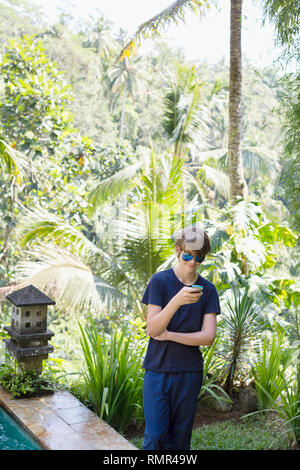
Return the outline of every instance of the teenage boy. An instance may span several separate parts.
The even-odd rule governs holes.
[[[148,305],[147,322],[147,332],[150,337],[148,348],[144,361],[145,374],[143,392],[145,423],[143,450],[189,450],[193,424],[197,406],[197,402],[202,383],[203,367],[203,360],[199,345],[213,345],[216,334],[216,317],[220,312],[218,293],[214,285],[197,273],[197,269],[210,251],[210,242],[207,234],[197,226],[190,226],[183,229],[175,235],[175,248],[179,264],[174,268],[155,273],[150,280],[143,297],[142,302]],[[202,288],[192,287],[199,284]]]

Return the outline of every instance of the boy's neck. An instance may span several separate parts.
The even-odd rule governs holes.
[[[174,272],[177,277],[183,284],[187,285],[191,285],[197,281],[198,277],[198,273],[195,271],[191,273],[188,273],[183,270],[180,266],[178,266],[174,268]]]

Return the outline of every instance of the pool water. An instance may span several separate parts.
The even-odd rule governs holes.
[[[4,409],[0,406],[0,450],[42,450],[42,448]]]

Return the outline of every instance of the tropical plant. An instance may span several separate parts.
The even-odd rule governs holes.
[[[15,219],[15,205],[21,185],[24,181],[24,177],[29,169],[29,162],[25,155],[6,143],[3,139],[0,138],[0,178],[5,180],[6,184],[2,186],[0,194],[3,199],[3,203],[6,207],[4,220],[6,224],[4,231],[2,254],[0,258],[0,263],[3,263],[5,270],[8,266],[9,248],[11,235]],[[10,188],[8,192],[6,188]]]
[[[112,38],[111,33],[111,27],[110,22],[105,19],[103,15],[98,11],[96,12],[100,15],[96,18],[90,19],[90,21],[86,20],[81,27],[81,33],[83,37],[83,46],[87,48],[92,48],[96,49],[97,55],[101,58],[107,58],[111,55],[111,51],[115,49],[115,44]]]
[[[26,35],[22,40],[11,39],[0,64],[1,77],[5,84],[5,91],[0,104],[1,130],[6,139],[17,144],[19,149],[34,156],[37,154],[41,155],[47,148],[49,153],[53,153],[64,131],[68,128],[71,117],[65,105],[72,99],[70,87],[66,82],[62,73],[58,71],[48,58],[41,42]]]
[[[293,227],[297,230],[300,226],[299,217],[299,178],[300,174],[299,167],[300,141],[300,77],[299,72],[295,70],[295,73],[289,73],[283,78],[282,83],[285,84],[285,91],[282,99],[281,108],[281,112],[284,116],[283,127],[283,139],[284,151],[281,159],[282,171],[279,181],[280,185],[276,192],[285,201],[290,213],[289,217]],[[265,16],[264,21],[268,18],[274,22],[277,39],[278,43],[283,47],[283,56],[285,61],[294,60],[296,64],[299,63],[300,55],[299,41],[300,37],[300,12],[298,0],[264,0],[263,4],[263,8]]]
[[[229,89],[229,128],[228,151],[229,164],[230,196],[231,202],[235,203],[236,199],[247,194],[247,186],[244,178],[240,147],[241,137],[241,87],[242,81],[241,38],[242,8],[242,0],[231,0],[230,19],[230,66]],[[177,0],[171,4],[161,12],[139,26],[133,38],[123,49],[120,55],[121,60],[125,57],[130,55],[135,49],[136,40],[140,43],[142,37],[148,37],[150,32],[154,37],[165,26],[172,22],[178,22],[178,19],[185,21],[185,13],[189,10],[202,15],[210,6],[211,2],[207,0],[203,1],[187,0]]]
[[[186,156],[191,144],[200,146],[204,142],[203,133],[207,127],[207,123],[208,119],[206,110],[201,102],[201,89],[203,85],[199,80],[196,73],[195,66],[191,67],[183,66],[176,64],[177,71],[175,79],[168,88],[164,101],[164,112],[163,127],[172,144],[174,144],[174,154],[178,156]]]
[[[20,185],[22,182],[29,166],[28,161],[24,154],[18,151],[10,145],[4,140],[0,137],[0,167],[2,172],[8,174],[9,178],[11,179],[12,183]]]
[[[197,171],[196,179],[200,187],[203,187],[203,193],[208,190],[212,195],[212,199],[218,199],[222,201],[230,201],[230,181],[228,175],[229,168],[228,165],[228,150],[225,148],[218,148],[212,150],[194,149],[192,156],[192,169]],[[255,189],[262,191],[266,182],[271,183],[273,179],[277,177],[279,173],[279,165],[276,153],[264,147],[246,146],[242,146],[241,150],[243,166],[248,187],[253,191],[255,183]],[[274,204],[277,202],[272,200]],[[260,183],[257,179],[260,178]],[[261,202],[264,203],[264,198]]]
[[[183,65],[176,64],[176,75],[174,79],[171,73],[171,86],[167,87],[164,103],[163,127],[172,144],[174,144],[174,152],[184,155],[192,172],[198,171],[196,179],[203,199],[217,199],[217,202],[230,200],[229,158],[225,140],[225,132],[228,124],[223,122],[227,112],[227,106],[225,107],[228,86],[220,78],[208,87],[208,83],[201,81],[201,76],[194,67],[190,67]],[[241,149],[241,155],[246,180],[250,190],[265,194],[266,184],[272,185],[279,172],[278,153],[262,145],[242,144]],[[220,141],[224,146],[216,145]],[[218,129],[216,123],[221,121]],[[248,110],[243,111],[246,116]]]
[[[256,303],[254,297],[250,295],[248,289],[242,290],[232,289],[233,293],[232,298],[227,297],[224,301],[223,309],[224,313],[223,317],[218,325],[222,336],[222,354],[226,364],[224,370],[223,377],[225,378],[224,385],[224,390],[230,395],[232,395],[234,382],[236,374],[242,370],[249,359],[247,356],[251,347],[258,341],[259,337],[266,325],[266,321],[260,309]]]
[[[50,370],[45,370],[40,374],[34,371],[29,371],[19,370],[19,366],[11,361],[8,360],[6,363],[0,364],[0,385],[11,394],[12,398],[28,398],[51,393],[60,388],[59,387],[54,376]]]
[[[292,449],[299,450],[300,444],[300,386],[299,371],[296,369],[294,376],[287,379],[286,377],[282,377],[282,381],[279,386],[280,388],[277,401],[275,401],[268,391],[261,386],[261,389],[264,393],[272,407],[255,412],[244,416],[244,418],[257,413],[275,411],[277,416],[272,420],[271,424],[281,425],[279,426],[284,429],[270,445],[270,448],[274,443],[274,442],[284,435],[288,435]]]
[[[299,210],[300,193],[299,186],[300,171],[299,168],[300,143],[300,75],[286,77],[285,82],[286,86],[286,90],[282,100],[281,110],[284,115],[283,130],[283,139],[284,151],[281,157],[281,164],[282,164],[280,177],[278,178],[279,186],[276,190],[277,195],[283,198],[289,211],[289,216],[292,225],[295,229],[299,229],[300,225]]]
[[[265,16],[263,21],[265,21],[267,17],[274,22],[278,40],[281,44],[289,49],[293,47],[297,47],[298,39],[300,31],[300,13],[298,0],[265,0],[262,2]]]
[[[103,235],[93,243],[75,224],[68,224],[60,217],[49,213],[44,209],[24,210],[26,215],[19,226],[23,246],[38,241],[28,252],[29,257],[36,260],[21,262],[18,271],[20,279],[34,280],[42,288],[52,286],[56,298],[70,302],[74,308],[88,305],[97,311],[106,298],[106,308],[114,300],[129,301],[132,307],[143,315],[140,299],[145,286],[152,274],[158,270],[166,260],[172,261],[173,249],[171,234],[182,224],[185,214],[189,209],[185,196],[183,179],[187,172],[182,171],[183,161],[177,157],[168,155],[158,158],[152,150],[145,159],[121,170],[117,173],[96,185],[90,197],[95,209],[104,207],[104,202],[111,201],[110,196],[118,195],[113,214],[110,210],[108,219],[103,218]],[[120,196],[127,189],[125,202]]]
[[[85,382],[88,388],[89,398],[97,414],[107,422],[114,425],[120,431],[125,430],[134,418],[138,424],[143,415],[142,408],[143,371],[141,365],[145,351],[146,343],[142,346],[137,347],[131,335],[128,335],[128,324],[119,329],[114,328],[108,338],[103,331],[99,334],[94,323],[91,319],[89,324],[84,327],[80,324],[82,348],[86,364],[86,368],[83,373]]]
[[[217,335],[214,342],[212,346],[200,348],[204,359],[203,375],[202,384],[200,392],[198,399],[201,400],[201,398],[207,399],[208,397],[212,397],[219,402],[223,401],[227,402],[231,402],[231,399],[223,389],[223,388],[218,385],[219,378],[222,372],[222,360],[217,354],[220,339],[220,335]]]
[[[145,71],[143,71],[143,62],[141,58],[129,59],[125,57],[121,62],[117,62],[107,71],[107,75],[110,81],[110,94],[111,98],[110,101],[111,111],[116,103],[116,99],[118,95],[122,98],[120,125],[120,139],[123,139],[124,129],[124,120],[126,99],[128,95],[133,97],[139,93],[145,78]]]
[[[189,0],[177,0],[149,20],[140,25],[130,42],[125,46],[121,52],[120,57],[121,59],[128,56],[136,50],[136,41],[140,46],[141,42],[141,38],[160,36],[162,31],[171,23],[179,20],[184,21],[185,15],[188,11],[199,14],[203,16],[210,7],[210,2],[206,0],[202,1],[198,0],[193,1]]]
[[[230,62],[229,95],[229,118],[228,141],[228,161],[230,185],[230,197],[232,204],[241,196],[247,196],[247,187],[243,170],[241,150],[241,108],[242,86],[242,60],[241,41],[242,19],[242,0],[231,0],[230,17]]]
[[[286,433],[288,433],[290,438],[292,447],[299,450],[300,446],[300,380],[299,371],[297,371],[293,381],[284,380],[284,388],[280,394],[280,403],[278,404],[274,403],[274,407],[278,414],[280,421],[287,427]]]
[[[270,338],[269,340],[266,334],[259,349],[258,355],[251,369],[251,373],[254,379],[260,409],[262,410],[271,408],[285,388],[286,384],[285,371],[287,367],[291,364],[292,358],[292,350],[285,347],[285,338],[286,334],[284,330],[278,326],[273,329],[271,340]]]

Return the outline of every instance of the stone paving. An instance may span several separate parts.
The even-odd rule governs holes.
[[[0,386],[0,405],[8,411],[37,441],[45,450],[139,450],[110,426],[102,420],[68,392],[55,392],[54,394],[37,398],[16,399],[12,399],[10,393],[4,390]]]

